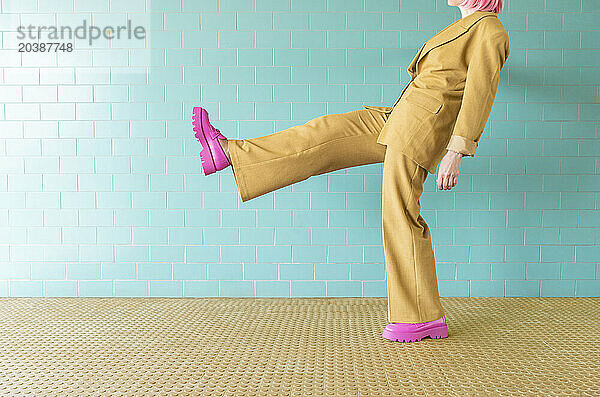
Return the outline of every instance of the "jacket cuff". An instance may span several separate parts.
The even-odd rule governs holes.
[[[467,156],[474,156],[478,144],[477,142],[458,135],[452,135],[446,149],[461,153]]]

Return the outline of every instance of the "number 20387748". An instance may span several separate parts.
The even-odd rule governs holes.
[[[18,48],[18,52],[59,52],[57,51],[66,52],[73,52],[73,43],[46,42],[48,43],[43,42],[41,43],[19,43]]]

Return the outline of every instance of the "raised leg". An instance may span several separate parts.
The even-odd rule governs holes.
[[[317,175],[345,168],[383,162],[386,149],[384,145],[377,143],[379,133],[388,118],[387,114],[368,109],[361,109],[345,113],[323,115],[307,122],[269,135],[250,139],[228,140],[228,146],[234,175],[241,198],[243,202],[308,178]]]

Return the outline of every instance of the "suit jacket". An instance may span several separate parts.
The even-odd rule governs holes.
[[[389,114],[389,118],[379,134],[378,143],[397,147],[405,154],[431,173],[435,173],[437,166],[449,149],[473,157],[491,111],[499,82],[499,74],[510,52],[510,44],[508,34],[494,12],[476,11],[471,14],[454,22],[424,43],[407,68],[412,78],[392,107],[363,105],[363,107]]]

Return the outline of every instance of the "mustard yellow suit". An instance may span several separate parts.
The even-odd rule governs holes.
[[[233,171],[242,202],[314,176],[345,168],[383,162],[382,217],[384,250],[387,274],[389,322],[415,323],[436,320],[445,314],[439,299],[434,255],[429,227],[420,214],[420,197],[428,172],[433,174],[448,149],[473,157],[490,113],[498,85],[500,72],[509,54],[509,40],[502,24],[493,12],[476,11],[453,23],[428,40],[420,49],[408,68],[411,79],[392,107],[363,105],[364,109],[344,113],[323,115],[300,125],[258,138],[229,140],[229,149]]]

